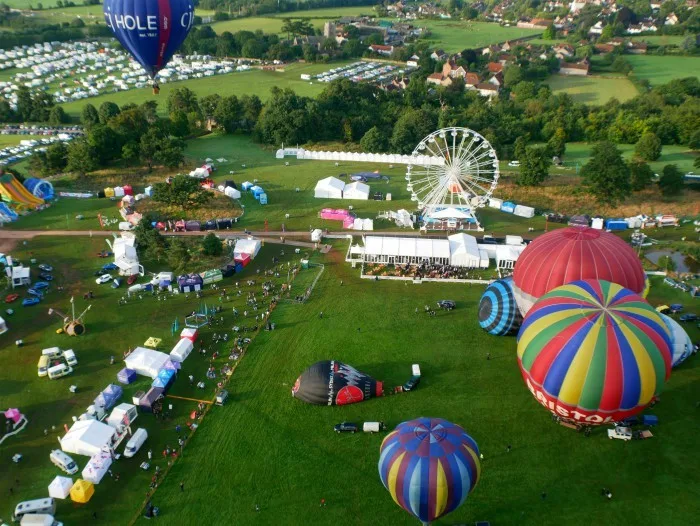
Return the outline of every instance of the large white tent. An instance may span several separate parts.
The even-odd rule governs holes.
[[[91,457],[99,453],[105,447],[111,447],[117,432],[113,427],[95,420],[79,420],[73,424],[64,437],[59,440],[62,450],[67,453],[72,453]]]
[[[48,487],[48,495],[53,498],[60,499],[64,499],[68,497],[70,493],[70,490],[73,485],[73,480],[70,478],[62,476],[56,476],[53,480]]]
[[[241,195],[240,191],[232,187],[226,187],[224,190],[225,195],[233,199],[240,199]]]
[[[239,257],[240,255],[247,254],[252,258],[255,258],[259,251],[261,247],[261,241],[256,239],[250,238],[236,240],[237,241],[234,248],[234,257]]]
[[[102,479],[108,471],[112,463],[112,457],[110,453],[102,451],[92,457],[91,458],[81,473],[83,479],[94,484],[99,484]]]
[[[328,177],[318,181],[315,187],[314,196],[315,198],[334,199],[342,199],[345,186],[344,182],[334,177]]]
[[[170,353],[170,357],[172,361],[183,362],[189,355],[193,349],[193,343],[190,339],[182,338],[173,348]]]
[[[450,248],[450,264],[454,266],[473,268],[479,268],[481,260],[476,238],[473,236],[462,233],[458,233],[448,237]]]
[[[446,239],[438,239],[378,236],[365,236],[364,261],[370,263],[401,264],[420,264],[424,262],[432,264],[450,264],[450,242]]]
[[[356,181],[357,182],[350,183],[345,186],[342,193],[343,199],[358,200],[368,200],[370,192],[370,187],[362,182]]]
[[[169,355],[164,353],[143,347],[137,347],[124,360],[127,368],[134,370],[137,374],[150,377],[154,379],[157,377],[158,373],[164,366],[166,362],[170,359]]]

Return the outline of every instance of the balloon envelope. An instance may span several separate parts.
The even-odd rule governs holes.
[[[345,405],[358,402],[383,395],[383,387],[382,383],[346,364],[332,360],[318,362],[310,367],[299,376],[292,390],[292,396],[308,403],[320,405]]]
[[[165,66],[184,41],[192,26],[194,17],[194,6],[191,0],[104,0],[103,9],[106,23],[124,48],[130,52],[136,61],[140,63],[152,79]]]
[[[620,238],[611,233],[587,227],[569,227],[552,231],[537,238],[527,246],[518,259],[514,268],[514,291],[517,303],[524,316],[537,299],[556,287],[578,280],[604,280],[618,284],[638,294],[643,292],[645,285],[645,275],[641,263],[634,250]]]
[[[426,523],[453,511],[463,503],[478,481],[480,474],[479,450],[475,441],[459,426],[442,419],[424,417],[399,424],[382,442],[378,467],[381,480],[395,502],[404,509]]]
[[[672,367],[679,365],[693,352],[693,344],[685,329],[676,321],[672,318],[664,314],[660,314],[661,317],[669,330],[671,334]]]
[[[478,315],[479,323],[482,329],[493,335],[505,335],[517,330],[520,326],[522,321],[522,317],[516,304],[512,286],[512,277],[497,280],[490,284],[481,298],[479,306]]]
[[[588,280],[574,282],[555,289],[538,300],[525,318],[518,336],[518,360],[525,383],[538,401],[556,415],[594,425],[622,420],[643,410],[661,391],[671,369],[670,332],[657,312],[641,297],[618,285],[604,281]]]

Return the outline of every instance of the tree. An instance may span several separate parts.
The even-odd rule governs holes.
[[[548,141],[547,145],[551,155],[556,156],[560,158],[564,156],[566,149],[566,133],[563,128],[559,127]]]
[[[95,153],[88,143],[86,137],[72,141],[68,147],[67,162],[67,170],[78,174],[82,176],[98,167]]]
[[[410,109],[403,112],[395,123],[390,143],[393,151],[403,154],[410,154],[418,143],[435,129],[436,124],[435,117],[423,109]]]
[[[600,142],[593,147],[590,160],[581,168],[581,176],[585,185],[590,193],[595,196],[599,203],[614,206],[624,200],[631,193],[630,176],[629,168],[622,158],[621,153],[614,144],[607,142]]]
[[[381,131],[377,126],[374,126],[368,130],[360,140],[360,144],[364,152],[369,153],[382,153],[387,151],[388,147],[388,141],[387,134]]]
[[[184,240],[179,238],[174,238],[170,243],[167,252],[167,257],[169,265],[177,274],[184,271],[191,258]]]
[[[183,138],[188,136],[190,133],[190,123],[187,114],[183,111],[179,109],[174,109],[170,114],[170,128],[171,132],[174,136]]]
[[[550,153],[546,147],[525,147],[525,154],[520,160],[520,170],[516,178],[516,184],[523,186],[539,186],[548,176],[551,163]]]
[[[86,135],[87,142],[96,158],[97,163],[103,165],[112,160],[118,157],[122,146],[121,139],[113,129],[103,124],[97,124],[90,128]]]
[[[206,96],[201,99],[200,103],[200,107],[203,114],[205,118],[209,118],[213,117],[215,110],[222,98],[220,94],[212,94]]]
[[[59,141],[50,145],[45,152],[47,162],[47,166],[49,169],[51,174],[54,174],[63,171],[67,165],[68,149],[65,143]]]
[[[635,147],[635,155],[646,161],[653,161],[658,160],[661,155],[662,147],[661,141],[653,132],[645,132],[640,138]]]
[[[676,264],[674,260],[669,256],[665,255],[660,257],[657,262],[657,266],[662,269],[668,271],[672,272],[676,270]]]
[[[154,185],[152,200],[181,208],[185,211],[201,206],[207,203],[211,197],[211,193],[201,188],[197,179],[192,178],[185,176],[179,175],[172,179],[170,183],[158,183]]]
[[[81,112],[81,122],[85,128],[89,128],[94,125],[99,123],[99,115],[97,110],[93,104],[87,103],[83,108]]]
[[[555,40],[556,38],[556,31],[553,25],[553,24],[547,27],[543,33],[542,38],[546,40]]]
[[[133,230],[137,241],[137,246],[148,259],[159,260],[165,256],[166,241],[164,237],[152,226],[152,222],[156,219],[150,214],[146,214]]]
[[[176,168],[184,162],[184,141],[171,137],[163,130],[158,127],[154,126],[141,136],[139,150],[139,157],[147,166],[150,173],[154,164],[161,164],[171,168]]]
[[[185,114],[192,113],[190,112],[200,113],[200,109],[197,97],[193,91],[186,87],[179,87],[170,91],[167,102],[168,115],[172,117],[173,113],[179,110]]]
[[[600,41],[602,42],[606,42],[610,40],[614,37],[614,25],[612,24],[607,24],[603,29],[601,34],[600,37]]]
[[[227,97],[222,98],[217,107],[214,113],[214,118],[217,123],[226,133],[231,134],[235,132],[238,128],[241,120],[241,106],[235,94]]]
[[[654,173],[648,164],[638,159],[634,159],[630,164],[631,184],[632,191],[640,191],[650,186],[651,183],[654,177]]]
[[[664,166],[658,185],[661,191],[664,196],[669,197],[677,195],[681,193],[684,187],[684,177],[682,173],[674,163]]]
[[[98,112],[99,118],[99,123],[105,124],[111,119],[120,113],[120,110],[117,104],[107,101],[100,105]]]
[[[700,129],[699,129],[694,132],[691,135],[688,142],[688,147],[693,150],[700,150]]]
[[[50,109],[49,114],[48,123],[53,126],[57,126],[66,123],[70,121],[70,117],[66,114],[62,107],[58,106],[55,106]]]
[[[220,256],[223,252],[223,248],[221,240],[213,233],[208,233],[202,241],[202,250],[205,255],[214,256]]]
[[[515,139],[514,146],[514,159],[518,160],[524,158],[529,140],[528,134],[519,136]]]
[[[263,106],[260,98],[256,95],[246,95],[248,94],[242,96],[239,100],[241,108],[241,127],[247,132],[252,131],[258,119]]]

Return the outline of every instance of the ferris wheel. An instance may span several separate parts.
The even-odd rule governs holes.
[[[411,200],[415,202],[425,217],[440,210],[445,218],[450,210],[469,210],[486,205],[497,185],[499,177],[499,165],[495,150],[483,136],[471,129],[460,127],[451,127],[438,130],[425,137],[416,147],[412,155],[413,163],[408,165],[406,178],[407,182],[407,189],[411,194]]]

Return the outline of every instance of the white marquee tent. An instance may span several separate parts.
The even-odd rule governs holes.
[[[108,471],[112,463],[112,457],[110,453],[102,451],[92,457],[91,457],[89,461],[82,472],[82,478],[85,480],[94,484],[99,484],[102,479]]]
[[[362,182],[356,181],[357,182],[350,183],[346,185],[343,190],[343,199],[358,200],[368,200],[370,192],[370,187]]]
[[[475,236],[459,233],[448,237],[450,248],[450,264],[454,266],[473,268],[479,268],[481,259]]]
[[[190,339],[182,338],[173,348],[170,353],[170,357],[172,361],[177,362],[183,362],[189,355],[193,349],[193,343]]]
[[[328,177],[318,181],[315,187],[314,196],[315,198],[334,199],[342,199],[345,186],[344,182],[334,177]]]
[[[143,347],[136,347],[124,361],[127,368],[134,370],[137,374],[150,377],[155,379],[159,372],[170,358],[168,354]]]
[[[63,451],[67,453],[72,453],[91,457],[99,453],[105,447],[111,447],[117,432],[113,427],[95,420],[80,420],[75,422],[63,438],[59,440]]]
[[[60,499],[64,499],[68,497],[70,493],[70,490],[73,485],[73,481],[71,478],[60,476],[56,476],[53,480],[48,487],[48,495],[53,498]]]
[[[450,264],[450,242],[446,239],[435,239],[400,237],[366,236],[365,240],[364,261],[370,263],[405,264],[419,264],[424,262],[434,264]]]
[[[227,197],[229,197],[233,199],[240,199],[241,195],[240,191],[232,187],[226,187],[223,191]]]
[[[261,247],[261,241],[256,239],[250,238],[236,240],[237,241],[234,248],[234,257],[237,257],[243,254],[248,254],[253,260],[258,253]]]

